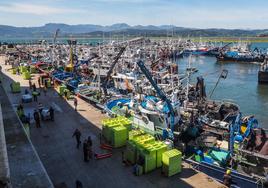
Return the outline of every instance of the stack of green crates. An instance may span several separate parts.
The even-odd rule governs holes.
[[[144,145],[144,149],[142,155],[143,153],[144,159],[144,173],[147,173],[155,169],[156,169],[156,148],[154,147],[150,144],[146,145]]]
[[[129,140],[132,140],[137,137],[141,135],[145,134],[144,131],[140,130],[132,130],[130,131],[129,132]]]
[[[12,68],[11,70],[12,74],[16,74],[16,70],[18,70],[16,68]]]
[[[110,121],[105,124],[103,124],[102,129],[102,133],[107,142],[110,143],[112,142],[112,138],[113,134],[112,136],[113,132],[112,129],[115,127],[120,126],[120,124],[116,122],[112,121]]]
[[[154,143],[153,142],[153,146],[156,150],[156,167],[158,168],[162,166],[162,155],[166,150],[167,152],[167,145],[166,145],[162,142],[158,141]]]
[[[127,140],[129,131],[131,130],[132,122],[126,118],[121,116],[119,116],[115,118],[111,118],[102,120],[102,134],[108,143],[111,143],[113,147],[118,148],[116,147],[121,147],[125,145],[126,145]]]
[[[67,86],[63,84],[59,86],[58,85],[57,91],[59,94],[59,95],[63,96],[64,94],[64,90],[68,88],[65,87]]]
[[[136,162],[136,146],[134,142],[130,140],[128,140],[126,146],[127,146],[126,149],[125,154],[126,158],[131,164],[135,164]]]
[[[144,173],[147,173],[153,170],[162,166],[162,157],[163,153],[167,151],[167,145],[164,143],[160,141],[156,141],[154,137],[152,135],[146,134],[143,131],[139,130],[131,130],[129,133],[129,140],[127,141],[127,145],[126,149],[125,154],[126,159],[133,164],[135,164],[140,158],[144,159],[143,169]],[[172,167],[171,172],[172,173],[177,170],[175,169],[174,171]]]
[[[13,93],[17,93],[21,92],[20,83],[18,82],[13,82],[11,86],[12,92]]]
[[[27,67],[25,66],[20,66],[20,72],[23,73],[27,71]]]
[[[127,137],[127,129],[123,126],[117,126],[112,128],[111,142],[113,147],[116,148],[121,147],[125,145],[126,145]]]
[[[181,152],[176,149],[171,150],[167,151],[162,154],[162,161],[163,165],[162,167],[162,171],[165,175],[169,177],[181,172],[181,168],[182,158],[181,160],[182,155]]]
[[[32,77],[31,76],[30,72],[26,71],[24,72],[23,73],[23,79],[28,80]]]
[[[66,95],[67,99],[70,99],[71,93],[69,89],[64,89],[63,94],[60,95],[65,96],[64,92],[65,93],[68,95]]]

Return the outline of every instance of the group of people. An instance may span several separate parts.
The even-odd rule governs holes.
[[[29,79],[29,87],[31,91],[32,89],[32,93],[33,99],[36,103],[38,101],[37,97],[39,94],[37,91],[37,89],[35,83],[32,83],[31,79]],[[46,96],[48,85],[48,81],[46,80],[44,80],[44,86],[43,88],[44,96]],[[40,89],[41,87],[41,77],[39,77],[38,80],[38,85]]]
[[[83,145],[83,150],[84,162],[88,162],[91,157],[92,159],[92,141],[91,136],[88,136],[88,138],[84,140]],[[79,149],[81,142],[81,131],[78,129],[76,129],[73,134],[72,137],[75,137],[76,139],[77,144],[76,145],[77,149]]]
[[[40,102],[38,105],[38,110],[34,110],[33,116],[34,116],[35,123],[37,128],[41,128],[41,118],[42,114],[43,106]],[[49,117],[51,121],[54,121],[54,110],[52,106],[50,106],[49,111]]]

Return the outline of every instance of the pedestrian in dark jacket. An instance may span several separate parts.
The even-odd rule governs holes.
[[[78,180],[76,180],[76,188],[83,188],[82,182]]]
[[[88,150],[88,157],[91,158],[92,158],[92,140],[90,136],[89,135],[87,140]]]
[[[84,162],[88,162],[88,146],[87,139],[85,139],[83,143],[83,150],[84,158]]]
[[[29,80],[29,88],[31,91],[32,87],[32,83],[30,78]]]
[[[77,111],[77,108],[78,102],[76,98],[74,98],[74,103],[75,111]]]
[[[49,108],[50,117],[51,121],[54,121],[54,110],[52,106]]]
[[[35,124],[36,122],[36,127],[39,128],[41,127],[40,122],[40,116],[37,110],[35,110],[33,116],[34,116]]]
[[[32,86],[34,92],[35,91],[36,93],[36,87],[35,82]]]
[[[41,77],[39,77],[38,80],[38,85],[40,89],[41,87]]]
[[[81,139],[80,141],[81,136],[81,132],[77,129],[76,129],[73,134],[72,137],[76,136],[75,137],[77,142],[77,146],[76,146],[77,148],[78,150],[81,143]]]

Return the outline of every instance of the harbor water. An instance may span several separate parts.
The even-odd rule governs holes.
[[[215,85],[223,69],[228,70],[228,75],[226,79],[221,79],[211,98],[211,99],[232,101],[240,105],[241,111],[243,115],[254,115],[258,120],[260,125],[265,128],[268,128],[268,85],[262,85],[258,84],[258,75],[259,65],[252,63],[222,62],[217,62],[216,57],[200,56],[191,56],[191,66],[197,68],[198,72],[193,74],[191,79],[191,83],[194,84],[197,76],[203,76],[205,80],[206,86],[206,91],[208,98]],[[177,61],[179,68],[179,72],[183,72],[188,65],[189,57],[185,57]],[[258,47],[263,48],[268,48],[268,43],[256,43],[252,45],[252,48]]]

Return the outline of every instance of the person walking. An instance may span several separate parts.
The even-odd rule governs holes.
[[[54,121],[54,110],[52,106],[50,106],[49,111],[51,121]]]
[[[92,158],[92,141],[91,136],[88,136],[87,142],[88,152],[88,157],[91,158]]]
[[[88,146],[87,139],[85,139],[83,143],[83,150],[84,158],[84,162],[88,162],[89,161],[88,158]]]
[[[44,95],[45,96],[46,96],[47,90],[46,86],[45,85],[43,89]]]
[[[76,180],[75,184],[76,182],[76,188],[83,188],[82,182],[78,180]]]
[[[81,133],[79,129],[76,129],[73,134],[72,137],[76,136],[75,137],[77,142],[77,146],[76,146],[77,148],[78,150],[81,143],[81,139],[80,141],[81,135]]]
[[[37,96],[37,92],[35,91],[32,92],[33,100],[36,102],[38,102]]]
[[[38,80],[38,85],[40,89],[41,87],[41,77],[39,77]]]
[[[32,90],[32,82],[30,78],[29,81],[29,89]]]
[[[75,111],[77,111],[77,107],[78,103],[76,96],[74,99],[74,103]]]
[[[35,82],[32,86],[34,92],[36,92],[36,87]]]
[[[37,110],[35,110],[33,116],[34,116],[35,124],[36,122],[36,127],[39,128],[41,127],[40,122],[40,116]]]
[[[47,88],[48,88],[48,80],[46,78],[44,82],[44,87]]]

